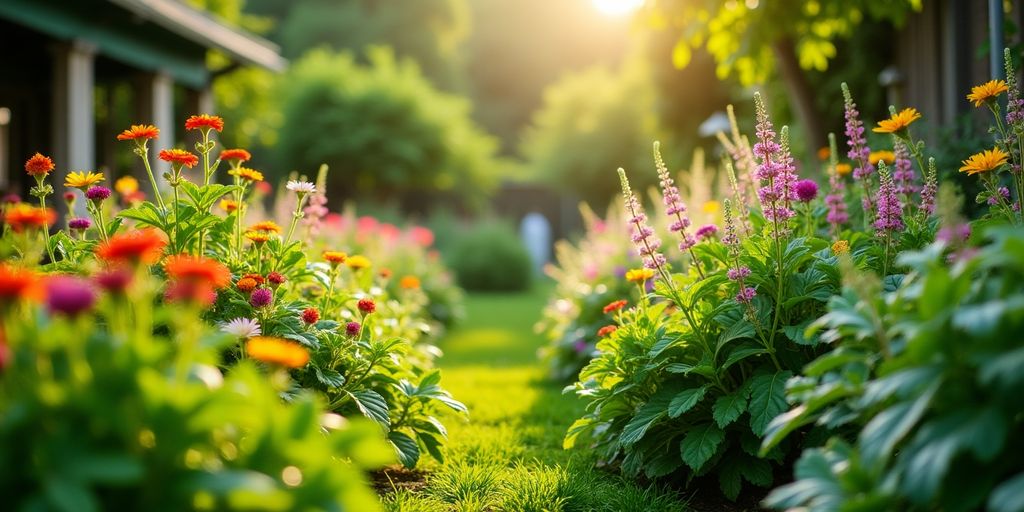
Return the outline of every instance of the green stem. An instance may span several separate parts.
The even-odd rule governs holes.
[[[172,226],[172,238],[174,241],[173,247],[174,245],[176,252],[180,252],[182,246],[181,242],[178,238],[179,209],[178,205],[179,201],[179,193],[177,185],[173,187],[173,198],[174,202],[173,206],[174,218],[174,223]]]
[[[158,184],[152,170],[148,157],[148,148],[145,146],[141,146],[139,156],[143,160],[146,171],[152,187],[155,198],[162,212],[166,214],[167,210],[158,186]]]
[[[93,204],[94,214],[96,218],[100,235],[103,241],[107,241],[108,237],[101,205],[97,204]]]
[[[51,264],[56,263],[54,252],[50,244],[49,226],[45,224],[42,228],[44,236],[44,241],[47,253],[50,260]],[[40,207],[44,210],[46,209],[45,201],[45,197],[40,191]],[[38,178],[38,188],[41,192],[43,186],[42,180]]]

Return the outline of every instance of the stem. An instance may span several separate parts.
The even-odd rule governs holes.
[[[237,261],[242,261],[242,240],[243,210],[244,206],[242,202],[244,192],[244,188],[240,188],[235,190],[236,206],[235,247]],[[240,178],[235,177],[235,185],[241,187],[240,182]]]
[[[103,241],[108,241],[108,236],[106,230],[105,222],[101,205],[97,204],[94,204],[93,207],[97,221],[100,234]]]
[[[327,308],[334,289],[335,283],[337,279],[337,270],[335,267],[330,273],[330,281],[327,293],[324,296],[321,306],[321,311],[326,317],[328,310]]]
[[[179,200],[179,194],[178,187],[174,185],[173,190],[174,205],[173,203],[174,223],[172,227],[172,237],[174,241],[174,246],[177,252],[181,250],[181,243],[178,237],[179,210],[178,206]]]
[[[884,279],[887,275],[889,260],[889,255],[891,243],[891,234],[887,229],[886,231],[884,249],[884,253],[882,278]]]
[[[44,241],[47,253],[50,260],[51,264],[56,262],[53,250],[50,244],[49,226],[43,226],[42,229],[44,236]],[[40,207],[44,210],[46,209],[45,200],[45,196],[40,192]],[[43,184],[42,179],[37,179],[39,190],[42,191]]]
[[[146,171],[152,187],[155,198],[162,212],[166,214],[167,210],[151,167],[148,157],[148,148],[145,144],[140,147],[139,157],[143,160]]]

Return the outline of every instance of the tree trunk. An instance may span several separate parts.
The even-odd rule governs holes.
[[[807,161],[812,161],[819,148],[825,147],[827,138],[825,133],[820,115],[815,104],[815,94],[804,72],[799,65],[793,41],[787,38],[783,38],[774,42],[772,46],[778,65],[781,76],[785,84],[791,104],[797,119],[801,125],[807,157]],[[797,141],[791,141],[791,145],[796,145]]]

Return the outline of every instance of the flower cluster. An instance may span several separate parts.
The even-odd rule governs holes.
[[[758,193],[764,215],[782,235],[785,230],[784,224],[795,215],[789,204],[796,196],[793,187],[795,180],[793,161],[788,149],[776,142],[776,134],[760,94],[755,94],[755,100],[757,120],[756,129],[757,142],[753,148],[754,155],[759,159],[754,175],[761,183]]]
[[[628,222],[633,228],[632,240],[638,252],[644,260],[645,267],[649,269],[662,269],[666,264],[666,259],[658,250],[661,245],[661,241],[647,223],[647,218],[639,202],[630,186],[624,170],[620,167],[618,171],[627,213],[630,217]]]

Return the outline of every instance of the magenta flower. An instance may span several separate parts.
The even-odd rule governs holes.
[[[13,204],[20,203],[21,199],[19,195],[12,193],[10,193],[3,196],[2,202],[6,204]]]
[[[90,200],[98,203],[109,198],[111,194],[111,190],[105,187],[101,186],[92,186],[87,190],[85,194],[86,198]]]
[[[92,225],[89,219],[81,218],[73,218],[68,220],[68,227],[73,230],[83,231],[87,229]]]
[[[627,214],[631,216],[628,223],[634,228],[631,238],[644,262],[646,268],[660,270],[666,263],[666,259],[658,250],[661,245],[661,241],[654,232],[647,224],[647,218],[639,202],[631,189],[624,170],[619,167],[618,172],[622,188]]]
[[[358,335],[361,330],[361,323],[353,321],[346,324],[346,334],[349,336],[354,336]]]
[[[735,297],[735,301],[745,304],[751,303],[756,296],[756,290],[751,287],[743,287],[737,294]]]
[[[94,276],[94,280],[99,287],[113,294],[123,294],[130,285],[133,278],[132,273],[129,269],[122,267],[116,267],[101,272]]]
[[[844,114],[846,122],[845,132],[849,149],[847,155],[854,163],[853,175],[855,180],[861,181],[863,187],[862,206],[866,216],[870,219],[874,207],[871,201],[871,175],[875,172],[875,168],[870,162],[870,148],[867,144],[864,134],[865,130],[858,111],[848,87],[845,82],[841,85],[844,98]]]
[[[267,288],[258,288],[251,293],[249,303],[255,308],[261,308],[269,306],[273,301],[273,292]]]
[[[93,288],[87,280],[81,278],[69,276],[58,276],[48,279],[45,284],[46,292],[46,303],[48,311],[52,314],[62,314],[73,317],[91,309],[95,302],[96,296]]]
[[[818,186],[816,182],[808,179],[804,179],[795,183],[794,188],[798,200],[805,203],[812,201],[818,196]]]
[[[699,261],[691,250],[696,243],[694,237],[689,234],[688,229],[691,224],[690,219],[685,215],[686,206],[681,199],[679,192],[661,156],[659,148],[659,142],[655,142],[653,151],[663,196],[663,202],[666,207],[666,214],[672,222],[669,228],[671,232],[678,233],[681,239],[678,245],[679,250],[684,253],[689,252],[694,266],[699,275],[703,278],[703,273]]]
[[[844,191],[845,186],[837,173],[833,173],[830,179],[830,193],[825,197],[825,201],[828,211],[826,220],[831,225],[833,232],[838,232],[843,224],[845,224],[849,219]]]
[[[740,267],[730,268],[727,272],[727,276],[729,280],[735,281],[739,281],[751,275],[751,271],[749,267],[743,266],[738,266]]]
[[[911,159],[909,150],[903,142],[897,142],[894,149],[895,158],[894,163],[893,179],[896,186],[897,192],[909,201],[912,194],[918,192],[918,188],[916,184],[916,176]]]
[[[696,238],[700,240],[706,240],[712,238],[717,234],[718,230],[717,226],[713,224],[708,224],[701,227],[697,229],[696,234]]]

